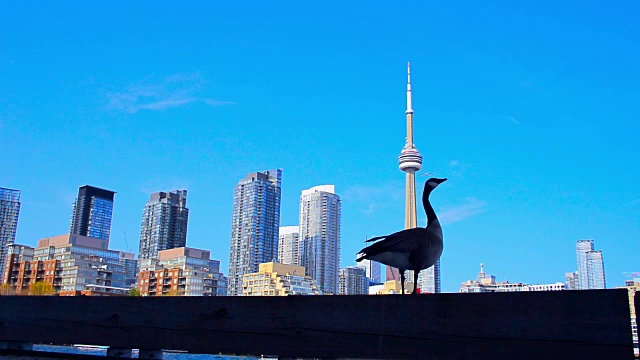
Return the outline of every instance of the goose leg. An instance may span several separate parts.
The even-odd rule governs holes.
[[[418,294],[417,290],[418,288],[418,279],[420,271],[421,270],[414,270],[414,288],[412,294]]]
[[[404,290],[405,280],[405,272],[404,270],[400,270],[401,280],[401,284],[402,294],[405,294],[405,288]]]

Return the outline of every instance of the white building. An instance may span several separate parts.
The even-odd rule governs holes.
[[[303,252],[300,265],[305,267],[307,275],[313,278],[316,282],[320,291],[326,294],[338,294],[338,288],[340,243],[340,232],[341,204],[340,197],[335,194],[335,185],[322,185],[303,190],[300,200],[300,230],[299,237],[303,244]]]
[[[299,236],[299,226],[285,226],[279,228],[278,247],[278,263],[292,265],[300,265],[300,256],[302,253],[301,244]]]
[[[365,259],[360,261],[357,265],[359,267],[365,269],[366,276],[370,283],[380,284],[382,283],[381,278],[381,264],[377,262],[367,259]]]
[[[494,275],[487,276],[484,270],[484,265],[480,263],[481,269],[475,281],[473,280],[469,280],[461,284],[460,293],[498,292],[512,292],[535,291],[556,291],[565,290],[565,284],[561,282],[557,282],[553,284],[539,284],[533,285],[522,283],[523,282],[511,283],[505,280],[505,281],[496,282]]]

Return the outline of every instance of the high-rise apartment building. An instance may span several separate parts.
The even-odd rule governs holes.
[[[588,276],[588,289],[605,289],[606,287],[604,264],[603,258],[601,250],[594,250],[586,253],[587,266]]]
[[[159,251],[186,246],[186,240],[189,210],[187,207],[187,190],[175,190],[170,192],[158,192],[151,194],[150,199],[145,206],[143,212],[140,238],[139,259],[157,259]]]
[[[9,189],[0,187],[0,277],[4,274],[5,268],[5,258],[7,257],[8,249],[15,241],[18,220],[20,208],[20,190]]]
[[[339,271],[339,289],[338,293],[341,295],[364,295],[368,294],[369,282],[367,279],[365,269],[357,266],[342,268]]]
[[[242,295],[242,283],[244,274],[257,272],[260,264],[275,261],[278,256],[278,240],[280,217],[281,187],[282,169],[250,173],[236,185],[234,191],[234,198],[229,267],[228,290],[227,295],[232,296]]]
[[[109,239],[111,226],[115,192],[87,185],[79,187],[78,197],[74,203],[70,221],[69,233],[79,235],[102,239]]]
[[[299,236],[299,226],[285,226],[279,228],[278,249],[278,263],[292,265],[300,265],[300,256],[303,252],[301,248],[302,241],[301,243]]]
[[[325,294],[338,294],[340,245],[341,203],[340,197],[335,193],[335,185],[322,185],[303,190],[300,200],[300,239],[303,243],[303,252],[300,265],[304,266],[307,274],[315,280],[320,290]]]
[[[366,276],[370,283],[380,284],[382,283],[381,272],[381,263],[367,259],[363,259],[357,265],[357,266],[365,269]]]
[[[577,272],[578,280],[578,289],[602,289],[606,288],[604,268],[604,264],[601,250],[594,250],[594,241],[590,239],[588,240],[578,240],[576,244],[576,254],[578,270]]]

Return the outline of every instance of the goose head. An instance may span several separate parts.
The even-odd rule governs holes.
[[[427,180],[425,184],[425,191],[427,191],[429,192],[433,190],[439,185],[447,180],[447,178],[431,178]]]

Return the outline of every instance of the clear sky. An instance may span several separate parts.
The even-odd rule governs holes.
[[[640,271],[639,117],[640,113],[640,3],[634,0],[611,3],[576,1],[507,2],[501,1],[406,2],[401,6],[391,2],[201,2],[187,5],[168,2],[53,3],[22,1],[0,5],[0,186],[22,189],[22,205],[16,242],[34,246],[41,237],[66,233],[77,187],[88,184],[116,191],[110,247],[138,251],[142,210],[151,192],[187,188],[190,212],[187,245],[211,250],[227,274],[234,184],[250,172],[283,167],[281,225],[297,225],[300,191],[316,185],[334,184],[343,201],[341,266],[351,266],[366,237],[398,231],[404,227],[404,177],[396,162],[405,140],[406,61],[411,61],[415,118],[415,141],[424,158],[424,169],[448,180],[432,194],[432,203],[443,221],[445,248],[442,258],[443,291],[457,291],[461,282],[475,277],[482,261],[487,272],[502,280],[542,283],[564,281],[564,273],[576,270],[575,241],[591,237],[604,255],[608,287],[624,284],[625,272]],[[424,227],[425,215],[420,208],[419,224]]]

